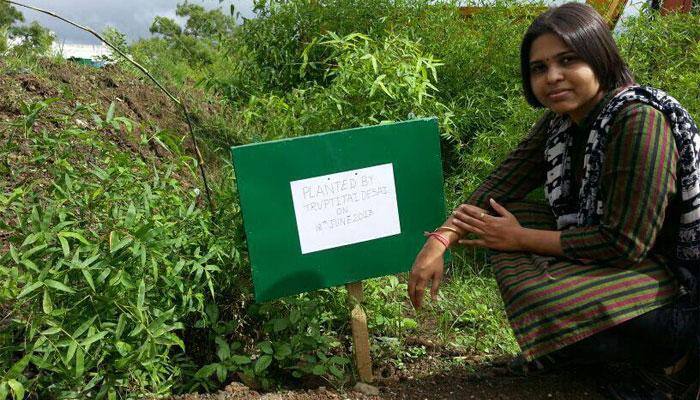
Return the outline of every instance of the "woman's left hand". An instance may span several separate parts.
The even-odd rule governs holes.
[[[492,198],[490,201],[492,207],[499,215],[495,216],[490,215],[487,211],[475,206],[464,204],[457,207],[453,212],[453,219],[452,223],[457,227],[477,235],[478,239],[463,239],[458,242],[461,244],[471,246],[479,246],[502,251],[515,251],[522,250],[521,242],[519,238],[523,230],[516,217]]]

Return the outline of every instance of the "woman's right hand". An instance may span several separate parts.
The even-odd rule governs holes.
[[[428,239],[414,261],[409,277],[408,288],[408,293],[413,306],[416,310],[420,308],[424,297],[424,291],[428,284],[428,281],[432,281],[431,288],[431,299],[436,300],[440,284],[443,276],[444,266],[443,255],[446,249],[441,242],[434,238],[428,238]]]

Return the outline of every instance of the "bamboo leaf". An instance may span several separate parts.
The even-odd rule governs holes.
[[[7,381],[7,383],[10,387],[13,393],[14,399],[19,400],[24,399],[25,391],[24,387],[21,383],[16,380],[12,379],[11,379]]]
[[[30,362],[32,354],[30,352],[13,365],[11,369],[7,372],[5,376],[10,378],[19,377]]]
[[[18,299],[23,297],[29,294],[40,287],[44,286],[44,282],[40,281],[25,287],[20,293],[17,297]]]
[[[76,352],[77,348],[77,342],[73,341],[72,341],[67,350],[64,362],[67,364],[72,360]]]
[[[61,332],[61,328],[59,327],[52,327],[41,332],[42,335],[47,336],[48,336]]]
[[[99,258],[101,256],[98,254],[87,259],[82,262],[81,267],[85,268],[86,267],[90,266],[93,262]]]
[[[66,241],[65,237],[60,236],[58,237],[62,247],[63,253],[65,257],[68,257],[70,253],[70,247],[67,240]]]
[[[91,172],[101,180],[106,180],[109,178],[109,174],[104,170],[96,166],[93,166]]]
[[[82,273],[86,281],[90,287],[93,291],[94,292],[96,291],[92,277],[90,271],[86,269],[84,269],[83,268]]]
[[[119,317],[115,330],[115,338],[118,339],[120,338],[125,328],[126,323],[126,319],[123,313],[119,316]]]
[[[69,293],[75,293],[75,290],[58,281],[48,279],[44,281],[45,285],[54,289]]]
[[[49,314],[53,311],[53,304],[48,290],[45,286],[42,304],[42,310],[43,308],[44,313]]]
[[[76,339],[82,335],[83,333],[87,331],[89,327],[90,327],[97,317],[98,316],[94,316],[94,317],[87,321],[86,321],[79,327],[74,332],[72,336],[75,340]]]
[[[81,342],[82,346],[86,347],[86,348],[93,343],[105,337],[108,333],[107,331],[101,331],[85,339]]]
[[[126,237],[118,242],[116,245],[112,246],[113,242],[110,242],[110,253],[115,253],[126,246],[132,242],[132,238],[128,237]]]
[[[43,244],[34,247],[28,251],[24,252],[22,258],[27,259],[28,259],[33,255],[38,252],[48,247],[48,244]]]
[[[63,232],[59,232],[58,236],[61,237],[68,237],[73,238],[78,240],[84,244],[89,245],[90,243],[80,234],[76,232],[68,231],[61,231]]]
[[[104,268],[104,270],[99,274],[97,279],[98,283],[102,284],[110,274],[111,272],[109,268]]]
[[[79,377],[83,375],[84,371],[84,353],[82,349],[83,348],[78,347],[76,351],[75,362],[75,373],[76,377]]]
[[[36,264],[32,261],[28,259],[22,259],[21,262],[21,264],[25,266],[29,269],[35,272],[40,272],[40,271]]]
[[[145,299],[145,283],[143,279],[142,278],[139,284],[138,290],[137,307],[142,310]]]
[[[20,264],[20,261],[19,256],[16,249],[13,245],[10,245],[10,254],[13,260],[16,264]]]
[[[34,233],[27,236],[20,247],[28,246],[29,245],[35,243],[39,236],[39,233]]]
[[[121,356],[125,357],[126,356],[132,351],[132,346],[129,344],[121,341],[117,341],[119,342],[116,342],[115,347]]]
[[[111,103],[108,110],[106,115],[105,122],[110,123],[114,117],[115,108],[116,106],[115,102],[111,102]]]

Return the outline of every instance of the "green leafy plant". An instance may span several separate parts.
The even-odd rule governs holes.
[[[167,394],[180,370],[172,363],[171,352],[184,351],[184,343],[178,335],[184,328],[182,320],[191,314],[203,315],[205,298],[214,296],[215,277],[228,256],[203,223],[208,217],[195,204],[197,199],[173,177],[176,163],[162,172],[152,171],[145,163],[136,161],[110,143],[96,140],[98,132],[73,127],[59,131],[57,135],[37,134],[30,130],[28,140],[39,162],[50,158],[51,164],[46,168],[48,187],[40,192],[18,188],[9,196],[0,197],[1,228],[10,234],[9,250],[0,257],[0,277],[3,282],[1,303],[10,309],[7,329],[12,334],[11,344],[0,349],[0,358],[7,367],[0,371],[5,377],[0,385],[9,386],[17,398],[20,388],[66,398],[92,396],[96,398],[137,397],[141,394]],[[92,114],[97,130],[131,129],[133,122],[115,115],[114,103],[103,118]],[[94,160],[86,164],[74,158],[75,146],[93,148]],[[46,104],[27,108],[31,120]]]

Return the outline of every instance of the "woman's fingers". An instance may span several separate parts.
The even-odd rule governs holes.
[[[492,218],[488,211],[478,207],[466,204],[462,204],[454,211],[461,212],[470,216],[471,217],[480,221],[487,221]]]
[[[463,222],[468,223],[475,226],[479,228],[483,228],[485,220],[488,215],[485,211],[475,207],[474,208],[466,207],[459,207],[453,211],[452,215]]]
[[[478,234],[484,234],[483,228],[484,224],[483,222],[469,216],[460,212],[456,212],[453,214],[454,218],[452,222],[456,226],[468,232]]]
[[[460,204],[462,205],[458,206],[456,210],[472,215],[478,215],[481,213],[488,214],[488,211],[476,206],[471,205],[467,204]]]
[[[492,207],[498,214],[504,217],[508,217],[512,215],[507,209],[498,203],[497,203],[495,199],[492,198],[489,200]]]
[[[409,294],[410,299],[414,309],[420,309],[422,301],[424,295],[424,291],[426,282],[424,280],[416,279],[411,279],[408,286]]]
[[[432,300],[435,301],[437,300],[437,297],[442,278],[443,273],[442,271],[438,271],[433,275],[431,289],[430,291]]]

